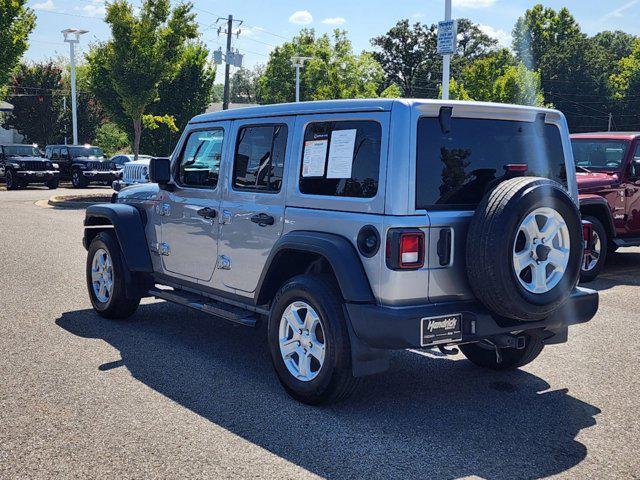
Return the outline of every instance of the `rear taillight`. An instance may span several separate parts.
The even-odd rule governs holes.
[[[425,233],[417,229],[396,229],[389,231],[387,238],[386,259],[387,266],[393,270],[410,270],[422,268],[424,266],[425,250]]]

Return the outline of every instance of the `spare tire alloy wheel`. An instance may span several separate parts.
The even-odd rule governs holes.
[[[568,227],[559,212],[550,207],[540,207],[529,213],[521,223],[514,243],[513,258],[513,263],[516,275],[522,286],[528,291],[535,294],[545,293],[555,288],[562,279],[568,263],[570,254],[570,240]]]
[[[280,344],[280,352],[284,363],[290,373],[299,380],[306,382],[314,379],[320,371],[324,363],[325,353],[325,336],[322,322],[317,312],[308,303],[297,301],[289,305],[285,310],[280,320],[279,332]]]

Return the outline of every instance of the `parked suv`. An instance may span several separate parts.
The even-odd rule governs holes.
[[[134,160],[134,155],[119,155],[113,158],[127,158],[128,160],[122,163],[120,178],[112,183],[112,187],[116,192],[127,186],[137,184],[149,182],[149,164],[152,156],[142,155],[138,155],[138,160]]]
[[[291,397],[314,405],[347,397],[362,377],[387,369],[390,349],[438,347],[445,355],[461,352],[474,364],[491,369],[517,368],[534,360],[546,345],[567,342],[568,326],[589,321],[597,311],[598,293],[577,287],[583,245],[576,184],[567,128],[563,114],[553,110],[483,103],[377,99],[329,101],[255,107],[195,116],[187,126],[171,159],[152,159],[149,166],[152,183],[124,188],[110,203],[87,208],[83,243],[88,250],[86,272],[88,291],[94,309],[105,318],[128,318],[137,310],[141,297],[154,296],[250,327],[266,320],[271,359],[280,382]]]
[[[26,188],[29,183],[38,183],[46,185],[49,189],[57,189],[59,181],[59,175],[58,166],[50,161],[42,157],[37,145],[7,144],[0,144],[0,177],[4,178],[7,190],[12,190],[20,188]]]
[[[586,244],[581,276],[581,280],[586,282],[595,279],[604,267],[608,253],[616,251],[619,247],[640,246],[640,132],[632,133],[604,132],[571,135],[571,139],[577,171],[577,181],[579,190],[580,210],[584,219],[593,225],[587,232]]]
[[[119,174],[117,166],[106,158],[101,148],[89,145],[48,145],[45,150],[45,156],[52,161],[59,164],[62,179],[71,181],[74,188],[80,188],[85,187],[93,182],[99,182],[109,186],[117,178]]]

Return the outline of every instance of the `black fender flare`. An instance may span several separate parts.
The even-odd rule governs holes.
[[[255,300],[256,304],[264,303],[263,293],[265,284],[273,270],[277,268],[282,255],[289,251],[309,252],[324,257],[332,268],[345,301],[360,303],[371,303],[375,301],[370,285],[360,258],[353,244],[345,237],[335,234],[311,231],[295,231],[283,235],[273,247],[264,267],[255,292]]]
[[[86,210],[84,223],[85,229],[83,243],[87,249],[92,237],[88,234],[90,230],[99,230],[99,227],[112,225],[121,248],[129,271],[133,272],[152,273],[153,269],[145,232],[146,217],[135,207],[127,204],[98,204],[89,206]]]
[[[601,210],[605,218],[602,217],[603,223],[608,233],[612,239],[616,236],[615,232],[616,232],[609,204],[605,198],[598,196],[587,196],[589,197],[580,198],[579,203],[581,215],[583,214],[583,207],[596,207]]]

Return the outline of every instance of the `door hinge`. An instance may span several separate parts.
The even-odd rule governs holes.
[[[232,218],[232,214],[231,212],[227,210],[223,210],[221,215],[220,216],[220,223],[224,225],[224,224],[228,224],[231,223]]]
[[[170,214],[170,204],[166,203],[157,203],[155,207],[156,214],[160,216],[169,216]]]
[[[228,256],[223,255],[219,255],[218,257],[217,266],[218,269],[226,270],[230,270],[231,268],[231,261]]]
[[[152,253],[159,255],[167,256],[170,255],[170,246],[166,243],[160,243],[154,242],[150,244],[150,249]]]

